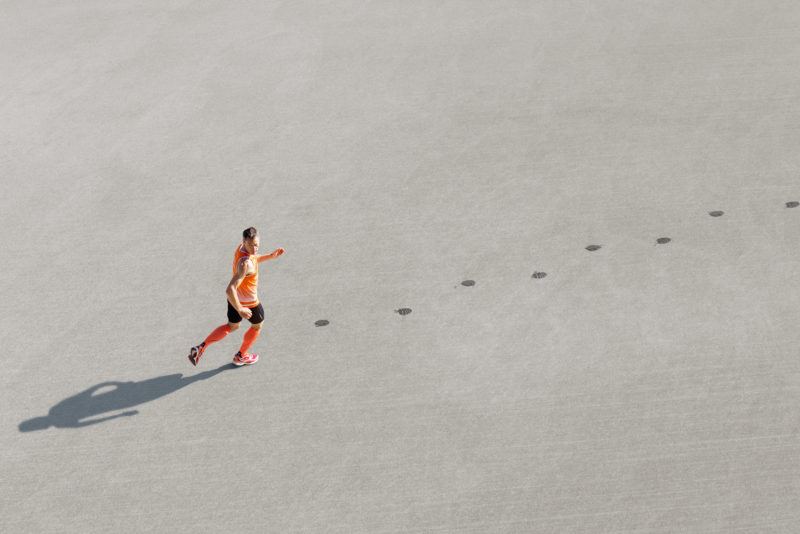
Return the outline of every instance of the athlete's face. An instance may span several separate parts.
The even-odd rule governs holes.
[[[244,248],[248,254],[253,255],[257,253],[259,248],[259,237],[257,236],[252,239],[248,239],[244,240]]]

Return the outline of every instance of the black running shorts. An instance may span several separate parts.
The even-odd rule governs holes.
[[[264,318],[264,311],[262,306],[260,303],[256,306],[248,309],[253,313],[249,320],[250,324],[257,324],[263,322]],[[238,323],[242,321],[242,318],[228,300],[227,305],[227,315],[229,323]]]

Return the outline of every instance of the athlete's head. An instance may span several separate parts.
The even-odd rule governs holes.
[[[245,249],[248,254],[256,254],[258,250],[260,242],[257,229],[253,227],[249,227],[243,231],[243,244]]]
[[[37,417],[32,419],[25,421],[19,424],[18,427],[21,432],[27,432],[39,430],[43,430],[49,428],[52,424],[48,417]]]

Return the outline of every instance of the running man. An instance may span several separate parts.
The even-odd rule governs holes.
[[[258,255],[259,237],[256,228],[250,227],[243,231],[243,243],[238,246],[234,256],[233,269],[234,274],[226,290],[228,323],[218,327],[199,345],[191,348],[188,358],[195,367],[208,345],[221,340],[230,333],[238,329],[242,319],[248,319],[252,326],[244,335],[243,343],[233,359],[233,364],[238,366],[255,364],[258,360],[258,355],[247,352],[259,336],[264,318],[264,310],[258,299],[257,293],[258,275],[258,263],[276,258],[284,253],[284,249],[280,248],[267,255]]]

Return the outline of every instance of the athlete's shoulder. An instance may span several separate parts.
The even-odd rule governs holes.
[[[237,259],[236,264],[237,268],[243,268],[247,272],[253,271],[253,256],[249,255],[242,255]]]

